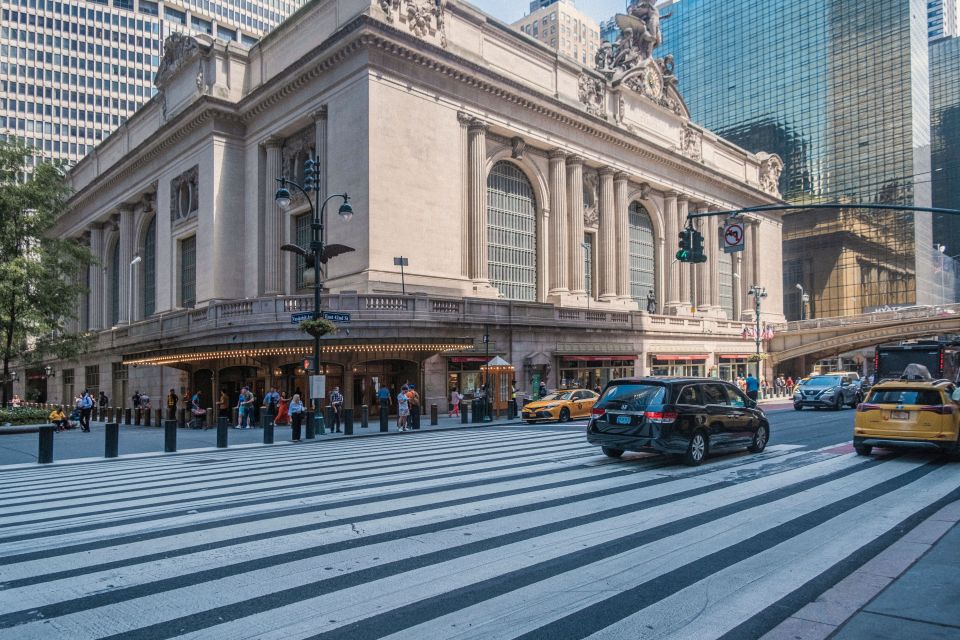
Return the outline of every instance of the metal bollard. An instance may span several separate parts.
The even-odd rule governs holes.
[[[162,413],[162,409],[158,408],[155,411],[155,422],[158,427],[161,427],[163,423],[162,420],[163,420]]]
[[[53,462],[53,450],[55,425],[40,425],[39,430],[38,455],[38,463],[43,464],[48,464]]]
[[[507,404],[507,419],[512,420],[516,418],[516,402],[514,398]]]
[[[113,419],[112,421],[120,424],[122,419],[123,409],[120,407],[116,407],[114,411]]]
[[[134,411],[134,423],[136,426],[140,426],[143,420],[143,411],[140,407]]]
[[[177,448],[177,424],[176,420],[165,420],[163,424],[164,426],[164,452],[169,453],[176,452]]]
[[[468,407],[467,403],[461,400],[459,404],[459,410],[460,414],[461,424],[468,424],[469,422]]]
[[[475,399],[470,402],[471,423],[476,424],[480,422],[480,408],[481,404],[478,399]]]
[[[114,458],[118,457],[119,425],[116,423],[105,423],[105,458]]]
[[[260,415],[261,419],[261,426],[265,428],[269,424],[273,425],[274,419],[274,414],[267,411],[266,407],[262,408],[261,409]]]
[[[228,448],[229,419],[226,416],[221,416],[217,422],[217,448]]]
[[[132,410],[128,408],[124,410],[124,424],[128,425],[129,427],[132,423]]]
[[[334,414],[332,406],[329,405],[324,408],[324,412],[325,426],[330,428],[332,434],[334,427],[334,420],[333,416]],[[319,431],[322,434],[326,432],[323,426]]]
[[[389,431],[389,407],[385,405],[381,405],[379,413],[379,422],[380,432],[384,433]]]
[[[263,444],[274,444],[274,426],[272,420],[268,421],[264,420],[262,424],[263,426]]]
[[[178,408],[176,411],[176,422],[179,427],[187,427],[186,418],[186,410],[182,408]]]
[[[310,411],[306,411],[304,414],[305,424],[304,426],[305,430],[305,438],[311,440],[316,438],[316,428],[314,412]]]
[[[215,424],[214,419],[214,410],[211,408],[206,408],[205,419],[203,429],[211,428]]]
[[[353,435],[354,430],[353,427],[353,408],[348,408],[343,410],[343,419],[344,423],[343,427],[345,435]]]
[[[369,425],[369,405],[362,405],[361,410],[361,428],[366,429]]]
[[[438,407],[436,404],[432,404],[430,408],[430,426],[438,426]]]

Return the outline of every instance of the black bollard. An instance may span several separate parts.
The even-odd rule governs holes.
[[[362,405],[361,410],[361,428],[366,429],[369,425],[369,405]]]
[[[177,448],[177,420],[165,420],[163,424],[164,428],[164,452],[169,453],[176,452]]]
[[[461,421],[461,424],[469,424],[468,406],[465,401],[461,400],[459,404],[459,408]]]
[[[389,431],[389,407],[386,405],[380,405],[379,416],[379,422],[380,432],[384,433]]]
[[[55,425],[40,425],[39,430],[38,457],[38,463],[43,464],[48,464],[53,462],[53,450]]]
[[[163,417],[162,409],[158,408],[155,411],[155,422],[158,427],[161,427],[163,423]]]
[[[325,427],[323,427],[321,427],[320,432],[322,435],[325,431],[325,428],[330,428],[331,433],[334,432],[334,414],[332,405],[329,405],[324,408],[324,411]]]
[[[274,426],[272,420],[268,421],[264,420],[262,424],[263,426],[263,444],[274,444]]]
[[[142,421],[142,416],[143,412],[141,408],[137,408],[134,412],[134,423],[136,426],[140,426]]]
[[[129,427],[132,423],[132,410],[128,408],[124,410],[124,424],[128,425]]]
[[[354,430],[353,427],[353,408],[343,409],[344,429],[344,435],[353,435]]]
[[[316,438],[316,428],[314,412],[308,411],[304,413],[305,425],[305,438],[311,440]]]
[[[120,407],[116,407],[114,411],[113,419],[112,421],[120,424],[122,421],[123,413],[123,409]]]
[[[182,408],[176,409],[176,422],[178,426],[183,427],[187,427],[186,414],[186,410]]]
[[[105,423],[105,458],[114,458],[118,457],[119,431],[119,425],[116,423]]]
[[[430,426],[438,426],[438,405],[432,404],[430,408]]]
[[[261,420],[261,426],[266,428],[267,424],[273,425],[274,419],[274,414],[270,413],[265,408],[260,412]]]
[[[516,403],[515,398],[508,403],[507,408],[507,417],[510,421],[516,418]]]
[[[225,415],[218,418],[217,425],[217,448],[227,448],[228,446],[229,420]]]
[[[481,404],[479,399],[475,399],[470,402],[471,423],[476,424],[480,422],[480,408]]]
[[[210,428],[212,428],[215,423],[214,420],[214,410],[211,408],[207,408],[205,412],[203,430]]]

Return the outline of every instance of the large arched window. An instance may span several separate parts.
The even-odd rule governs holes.
[[[629,207],[629,247],[630,269],[630,294],[633,299],[645,305],[647,298],[648,291],[655,290],[655,253],[653,227],[651,217],[643,205],[634,201]]]
[[[111,296],[110,319],[110,325],[115,326],[119,323],[120,315],[120,251],[119,240],[113,244],[110,265],[110,290]]]
[[[733,266],[733,254],[718,251],[720,308],[726,313],[727,319],[734,320],[734,289]]]
[[[154,216],[147,228],[144,238],[142,255],[143,259],[143,318],[149,317],[155,312],[156,304],[156,217]]]
[[[506,299],[533,301],[537,299],[536,220],[536,204],[532,186],[523,173],[514,165],[508,162],[498,162],[491,170],[487,183],[488,207],[488,265],[490,282]]]

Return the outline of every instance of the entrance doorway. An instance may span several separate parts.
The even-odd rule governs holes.
[[[419,373],[420,367],[417,362],[402,360],[379,360],[358,364],[353,367],[354,379],[353,390],[354,406],[365,405],[379,409],[377,395],[381,387],[385,386],[390,390],[391,402],[391,410],[395,412],[396,406],[395,398],[404,384],[411,383],[416,384],[421,396],[424,392]]]

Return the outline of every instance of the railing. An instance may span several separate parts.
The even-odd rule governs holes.
[[[821,329],[854,327],[893,323],[908,320],[919,320],[940,317],[960,316],[960,303],[949,305],[927,305],[906,307],[853,316],[833,317],[799,321],[792,321],[780,326],[780,331],[797,332]]]

